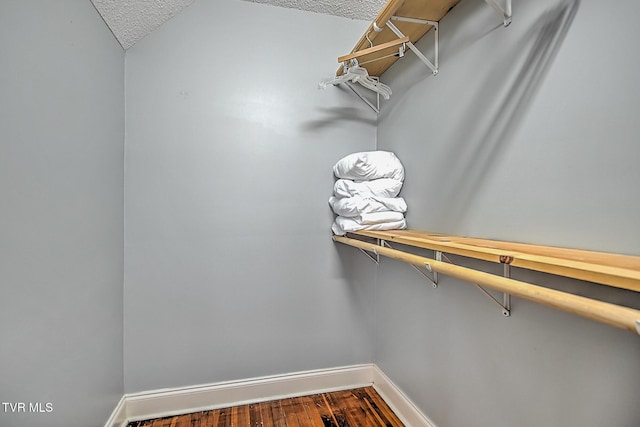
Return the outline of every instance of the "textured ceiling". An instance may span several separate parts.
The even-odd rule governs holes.
[[[124,49],[127,49],[151,32],[194,2],[203,0],[91,0],[95,7]],[[372,20],[384,4],[386,0],[243,0],[246,1],[296,9],[345,17],[353,19]]]
[[[95,7],[120,43],[124,49],[128,49],[139,40],[157,28],[186,7],[192,4],[194,0],[91,0]]]
[[[387,0],[244,0],[251,2],[269,4],[271,5],[297,9],[319,13],[334,15],[355,19],[368,20],[373,20]]]

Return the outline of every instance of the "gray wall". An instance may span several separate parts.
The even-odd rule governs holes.
[[[336,248],[330,238],[331,213],[327,201],[333,189],[332,164],[351,151],[371,150],[375,147],[376,115],[341,87],[317,91],[318,80],[335,74],[337,56],[349,50],[368,23],[233,0],[200,0],[126,52],[127,118],[125,221],[125,390],[129,392],[356,364],[372,361],[373,273],[358,276],[353,266],[367,262],[347,248]]]
[[[640,36],[635,17],[640,14],[640,5],[633,1],[616,2],[615,6],[592,1],[515,1],[512,26],[503,29],[497,16],[484,2],[464,0],[441,22],[441,70],[435,78],[411,54],[382,77],[395,90],[392,100],[383,107],[378,129],[378,148],[395,151],[408,169],[402,194],[409,204],[408,221],[410,228],[499,239],[640,255],[639,189],[640,169],[637,165],[640,154],[639,134],[640,88],[636,74],[638,63],[636,41]],[[445,278],[435,290],[407,266],[385,259],[378,272],[375,361],[439,427],[617,426],[634,427],[640,423],[640,339],[633,334],[521,300],[515,300],[512,318],[503,318],[499,309],[469,284]],[[582,282],[515,270],[514,277],[639,308],[639,295]],[[496,272],[495,267],[457,258],[456,262]],[[419,47],[428,52],[431,43],[426,39]]]
[[[70,0],[51,2],[16,0],[2,0],[0,7],[0,179],[0,402],[12,403],[51,403],[53,412],[9,414],[0,406],[0,423],[3,427],[70,426],[102,426],[123,394],[122,327],[123,229],[124,53],[89,1]]]
[[[637,4],[622,1],[614,8],[593,2],[547,0],[514,2],[514,23],[505,30],[485,3],[463,0],[441,24],[441,73],[434,78],[410,54],[383,77],[395,93],[383,109],[376,134],[376,116],[342,88],[314,89],[320,77],[333,75],[336,55],[349,51],[367,23],[235,1],[198,1],[126,53],[126,192],[123,196],[123,52],[88,2],[59,1],[56,6],[15,0],[0,2],[0,84],[4,95],[0,107],[0,287],[0,401],[53,403],[53,414],[0,414],[1,426],[101,426],[123,393],[375,361],[440,427],[485,426],[638,426],[640,385],[640,342],[632,334],[517,299],[509,320],[469,284],[446,278],[433,290],[408,266],[384,259],[377,272],[359,252],[332,244],[329,229],[332,216],[326,204],[332,184],[331,165],[344,154],[377,148],[396,151],[408,170],[403,194],[409,204],[408,222],[412,228],[640,255],[637,188],[640,147],[633,139],[638,130],[639,87],[634,77]],[[639,296],[573,280],[516,270],[513,277],[640,308]],[[491,271],[496,267],[458,258],[454,261]],[[127,227],[123,243],[123,208]]]

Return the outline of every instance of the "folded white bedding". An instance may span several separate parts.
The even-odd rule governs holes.
[[[400,220],[391,222],[385,222],[374,224],[362,224],[356,221],[352,218],[347,218],[338,216],[333,223],[332,228],[333,233],[337,235],[344,235],[348,232],[363,230],[387,230],[406,229],[406,222],[404,218]]]
[[[332,196],[329,199],[329,203],[334,213],[340,216],[347,217],[355,217],[361,214],[365,214],[385,211],[402,212],[406,212],[407,208],[405,200],[401,197],[397,197],[393,198],[373,196],[367,197],[359,196],[339,198]]]
[[[356,181],[364,181],[385,178],[390,178],[402,181],[404,180],[404,167],[394,153],[385,151],[371,151],[355,153],[345,156],[334,165],[333,170],[336,177],[346,179],[350,179]]]
[[[359,196],[366,197],[376,196],[378,197],[395,198],[399,193],[402,187],[402,181],[389,178],[382,178],[369,181],[358,182],[347,179],[338,179],[334,185],[334,195],[339,198]]]
[[[363,225],[379,224],[380,223],[400,221],[405,218],[402,212],[382,211],[384,212],[367,213],[359,215],[355,217],[349,218],[345,218],[347,219]]]

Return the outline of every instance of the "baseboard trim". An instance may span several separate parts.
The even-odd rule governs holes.
[[[128,423],[126,415],[126,394],[120,400],[110,417],[104,427],[125,427]]]
[[[414,403],[391,381],[377,365],[373,365],[373,386],[387,404],[396,414],[406,426],[415,427],[436,427],[436,424],[420,411]]]
[[[278,399],[367,386],[373,386],[407,427],[436,427],[391,381],[374,363],[338,368],[317,370],[234,381],[230,381],[198,386],[167,389],[131,394],[125,394],[104,427],[126,427],[129,422],[163,417]]]
[[[317,392],[332,391],[373,384],[373,372],[372,365],[360,365],[347,367],[309,371],[244,380],[224,382],[194,387],[180,388],[126,395],[126,415],[128,421],[156,418],[186,413],[285,398],[313,394]]]

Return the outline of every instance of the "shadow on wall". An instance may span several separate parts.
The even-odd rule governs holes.
[[[303,131],[314,131],[329,127],[334,127],[336,123],[341,121],[348,122],[358,122],[373,126],[377,126],[377,117],[373,116],[374,113],[360,101],[354,93],[343,84],[338,84],[340,85],[327,87],[324,91],[341,91],[340,95],[354,102],[361,102],[360,108],[352,107],[336,107],[318,108],[318,114],[321,118],[314,120],[307,121],[302,124]]]
[[[445,224],[449,227],[454,227],[461,219],[487,173],[496,162],[501,151],[512,138],[546,75],[566,36],[579,7],[580,0],[567,0],[542,15],[525,35],[521,43],[514,44],[513,51],[502,54],[501,61],[495,62],[495,70],[490,73],[490,79],[479,85],[480,89],[474,96],[469,98],[467,113],[461,116],[460,122],[468,124],[460,128],[461,132],[453,137],[452,141],[466,146],[451,146],[448,158],[443,159],[443,163],[451,166],[447,173],[449,179],[443,181],[441,190],[445,194],[455,194],[450,207],[446,211],[446,218],[440,218],[438,223]],[[528,42],[532,47],[525,51],[527,55],[515,73],[505,73],[515,61],[522,49]],[[506,89],[496,93],[496,87],[501,87],[497,79],[505,80],[508,75],[514,75]],[[486,99],[494,99],[492,105],[487,105]],[[484,106],[480,111],[477,106]]]
[[[336,107],[332,108],[326,108],[318,109],[323,117],[319,119],[305,122],[302,126],[303,130],[308,131],[313,131],[328,127],[335,127],[336,122],[342,121],[349,122],[359,122],[373,126],[376,126],[377,122],[376,118],[368,118],[363,116],[361,109],[350,107]]]

